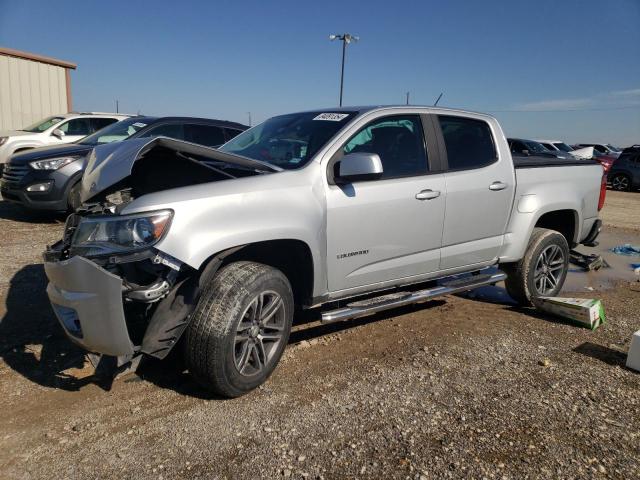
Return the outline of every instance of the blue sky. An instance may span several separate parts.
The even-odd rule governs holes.
[[[348,49],[345,79],[345,105],[404,103],[404,92],[410,91],[412,104],[432,104],[440,92],[445,92],[440,105],[495,113],[509,136],[557,138],[570,142],[605,141],[623,145],[640,142],[640,0],[541,0],[360,1],[132,1],[42,1],[0,0],[0,45],[77,62],[79,68],[71,75],[75,109],[113,111],[117,97],[121,111],[159,115],[172,114],[197,115],[246,122],[251,111],[254,124],[278,113],[336,105],[339,91],[340,44],[328,41],[328,34],[347,32],[361,36],[361,41]]]

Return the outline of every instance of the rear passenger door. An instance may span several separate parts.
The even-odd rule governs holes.
[[[488,262],[496,258],[503,243],[504,236],[512,205],[515,188],[515,174],[511,159],[500,157],[495,140],[495,134],[488,123],[483,120],[467,117],[438,115],[436,118],[437,130],[441,137],[439,142],[445,158],[446,201],[441,256],[441,270],[451,269]]]

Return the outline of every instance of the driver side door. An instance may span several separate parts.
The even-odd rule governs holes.
[[[90,118],[75,118],[61,124],[55,129],[61,131],[65,134],[60,139],[52,134],[52,138],[59,141],[61,143],[70,143],[79,140],[92,133],[92,128]]]
[[[330,184],[327,193],[327,238],[328,286],[330,292],[352,293],[398,280],[408,280],[439,270],[446,193],[444,175],[430,168],[424,123],[430,127],[428,116],[412,115],[384,116],[370,122],[343,145],[338,155],[360,152],[378,154],[384,170],[380,179]]]

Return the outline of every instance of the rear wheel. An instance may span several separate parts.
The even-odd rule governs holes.
[[[569,249],[567,241],[563,235],[556,231],[535,227],[524,255],[520,262],[504,265],[504,269],[508,276],[505,282],[507,291],[511,297],[523,306],[530,306],[534,304],[536,297],[558,295],[563,285],[568,271],[569,259]]]
[[[613,176],[611,180],[611,185],[614,190],[622,191],[626,191],[630,190],[631,183],[630,179],[627,175],[618,173]]]
[[[294,305],[291,287],[285,275],[277,269],[261,264],[243,261],[230,264],[218,272],[205,288],[187,331],[185,349],[185,355],[188,368],[199,383],[216,393],[226,397],[237,397],[261,385],[271,374],[279,361],[288,341],[293,317]]]

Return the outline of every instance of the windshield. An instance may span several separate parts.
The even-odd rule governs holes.
[[[607,144],[606,147],[610,150],[617,153],[622,151],[621,150],[621,149],[610,144]]]
[[[23,131],[36,133],[43,132],[58,123],[64,119],[64,117],[56,116],[52,116],[38,122],[21,130]]]
[[[565,143],[563,142],[557,142],[553,144],[559,149],[565,152],[570,152],[574,150],[574,149]]]
[[[104,128],[99,130],[93,134],[86,137],[78,143],[84,145],[98,145],[125,140],[138,131],[147,126],[147,122],[146,119],[134,118],[129,118],[124,120],[114,123]]]
[[[285,169],[294,169],[304,166],[327,142],[332,137],[355,116],[356,112],[323,113],[317,112],[284,115],[274,117],[257,126],[242,133],[219,148],[220,151],[239,155],[253,159],[266,162]]]
[[[547,149],[541,144],[537,142],[531,141],[524,141],[528,151],[531,153],[547,153],[550,151]]]

